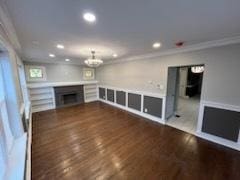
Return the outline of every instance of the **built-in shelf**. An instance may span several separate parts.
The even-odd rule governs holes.
[[[33,95],[31,98],[31,101],[34,101],[48,99],[52,99],[52,97],[53,99],[52,94],[41,94],[37,95]]]
[[[41,87],[39,88],[29,88],[31,102],[32,106],[32,110],[33,112],[37,112],[47,110],[56,108],[55,107],[55,99],[53,89],[53,87]]]
[[[35,89],[31,89],[30,94],[33,95],[39,94],[52,93],[51,89],[49,88],[39,88]]]
[[[49,103],[47,104],[46,104],[35,106],[32,107],[32,111],[34,112],[38,112],[47,110],[54,109],[53,106],[54,108],[54,104],[53,103]]]
[[[32,102],[32,106],[36,106],[41,105],[52,103],[52,99],[45,99],[41,100],[36,100]]]
[[[86,84],[88,85],[84,85],[84,96],[85,102],[89,102],[96,101],[97,99],[97,85],[95,84]]]

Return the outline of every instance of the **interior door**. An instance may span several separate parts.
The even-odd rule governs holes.
[[[172,67],[168,68],[168,74],[167,89],[166,106],[166,119],[167,119],[174,115],[175,110],[176,94],[177,79],[178,73],[178,68],[176,67]]]

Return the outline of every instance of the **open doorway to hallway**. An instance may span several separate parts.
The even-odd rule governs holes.
[[[167,125],[171,126],[178,129],[185,131],[192,134],[195,134],[197,127],[197,123],[199,111],[199,107],[201,95],[202,87],[202,83],[204,72],[204,65],[193,65],[195,66],[173,67],[169,67],[168,72],[167,98],[166,105],[166,121]]]

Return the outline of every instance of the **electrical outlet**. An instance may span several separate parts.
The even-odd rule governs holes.
[[[164,85],[160,85],[160,90],[164,90]]]
[[[144,112],[146,112],[147,114],[148,110],[147,107],[146,109],[145,107]]]
[[[161,84],[157,84],[157,89],[163,90],[164,88],[165,87]]]

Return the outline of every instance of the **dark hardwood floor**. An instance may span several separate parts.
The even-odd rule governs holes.
[[[169,180],[173,179],[186,180],[240,180],[240,153],[222,146],[203,140],[192,135],[173,128],[156,123],[115,108],[99,102],[95,102],[56,110],[47,111],[33,114],[33,132],[32,155],[32,179],[45,179],[49,180],[54,179],[67,179],[71,180],[75,179],[79,180],[84,179],[121,179],[138,180],[142,179],[147,180]]]

